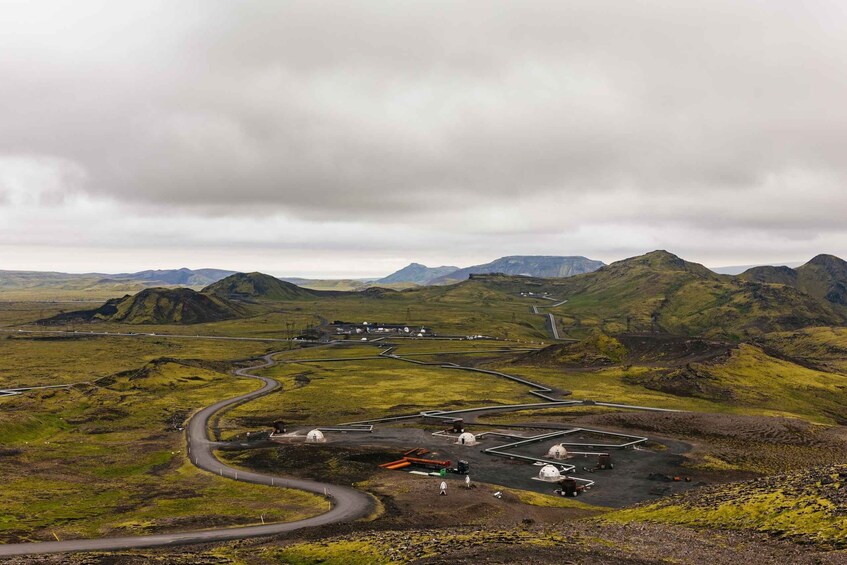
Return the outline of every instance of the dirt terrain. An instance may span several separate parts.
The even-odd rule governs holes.
[[[475,481],[531,491],[541,494],[551,494],[558,485],[535,480],[540,467],[527,462],[484,454],[482,449],[506,444],[513,440],[496,437],[483,437],[477,446],[457,446],[455,437],[433,436],[432,432],[415,428],[381,426],[371,434],[327,434],[329,443],[316,445],[294,443],[229,455],[228,461],[255,470],[265,470],[305,477],[319,477],[323,480],[346,484],[388,475],[408,478],[406,490],[416,484],[437,494],[438,479],[413,475],[401,471],[383,471],[377,465],[399,459],[409,448],[424,447],[430,450],[428,458],[452,461],[453,467],[460,458],[470,463],[470,476]],[[669,439],[642,449],[611,450],[615,470],[590,472],[597,462],[596,455],[573,455],[561,463],[577,466],[572,475],[596,481],[596,485],[579,497],[580,502],[609,507],[620,507],[688,489],[714,480],[711,474],[683,468],[690,444]],[[543,457],[551,446],[562,441],[609,442],[611,439],[577,434],[568,438],[555,438],[514,450],[518,454]],[[507,433],[520,433],[528,437],[552,431],[548,429],[508,429]],[[451,485],[463,483],[464,476],[449,473],[446,479]],[[665,478],[685,475],[690,481],[672,482]],[[472,431],[479,433],[493,430],[486,428]]]
[[[817,425],[791,418],[695,413],[618,412],[614,413],[579,415],[567,420],[573,425],[596,426],[645,434],[675,437],[690,441],[694,448],[687,456],[694,465],[718,461],[723,462],[727,470],[736,469],[762,473],[775,472],[847,461],[847,427],[839,426],[832,427]]]

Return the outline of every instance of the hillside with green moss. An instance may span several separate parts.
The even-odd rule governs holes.
[[[607,265],[594,272],[563,278],[544,279],[505,275],[474,275],[471,279],[454,285],[422,287],[400,291],[372,288],[358,292],[321,291],[306,289],[262,273],[236,273],[203,289],[202,296],[165,294],[163,289],[150,289],[162,297],[156,301],[158,314],[145,312],[153,306],[146,297],[142,307],[132,306],[123,299],[110,301],[91,316],[95,319],[130,322],[192,323],[255,315],[257,311],[284,302],[293,309],[305,307],[326,319],[368,319],[377,316],[386,321],[403,320],[416,308],[422,323],[453,333],[483,333],[534,338],[549,336],[543,319],[530,309],[533,305],[554,316],[561,336],[581,339],[597,331],[610,335],[647,333],[724,339],[743,341],[774,332],[791,331],[812,327],[833,327],[847,324],[847,309],[840,290],[847,286],[847,263],[830,256],[820,256],[795,271],[776,268],[780,276],[722,275],[665,251],[656,251]],[[203,302],[202,308],[182,307],[182,302]],[[174,308],[166,306],[172,295]],[[539,301],[538,296],[557,299]],[[800,282],[790,285],[793,276]]]
[[[50,324],[68,322],[93,322],[104,321],[131,324],[192,324],[222,321],[236,318],[247,313],[242,307],[215,296],[197,292],[186,288],[153,288],[144,290],[134,295],[127,295],[121,298],[110,300],[97,309],[64,313],[43,321]]]
[[[686,261],[666,251],[655,251],[644,255],[615,262],[594,272],[559,280],[501,276],[477,277],[461,285],[476,285],[509,293],[529,291],[568,300],[552,312],[562,318],[561,330],[573,337],[582,337],[595,328],[609,334],[646,332],[685,335],[718,336],[741,339],[769,332],[797,329],[802,327],[843,325],[847,320],[847,309],[801,289],[786,285],[752,281],[747,278],[716,274],[702,265]]]
[[[652,504],[621,510],[606,516],[605,520],[622,523],[642,521],[720,529],[749,530],[767,533],[806,544],[812,544],[841,548],[847,547],[847,465],[833,465],[779,475],[773,475],[751,481],[703,488],[668,498]]]
[[[847,262],[837,257],[830,255],[821,254],[796,269],[782,266],[776,267],[765,266],[752,268],[739,275],[741,279],[763,283],[785,285],[795,288],[820,300],[825,301],[838,307],[847,307]]]
[[[203,289],[203,293],[227,299],[280,300],[312,299],[321,294],[317,291],[309,290],[296,285],[259,272],[251,273],[236,273],[208,286]]]

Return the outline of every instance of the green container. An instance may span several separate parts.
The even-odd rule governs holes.
[[[439,472],[439,473],[441,477],[445,477],[447,473],[446,469],[442,468]]]

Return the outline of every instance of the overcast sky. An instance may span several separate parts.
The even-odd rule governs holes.
[[[175,1],[0,0],[0,269],[118,272],[151,268],[214,267],[322,277],[382,275],[410,263],[469,265],[512,254],[583,255],[606,262],[660,248],[711,266],[808,259],[821,251],[847,257],[847,9],[842,0],[444,1]]]

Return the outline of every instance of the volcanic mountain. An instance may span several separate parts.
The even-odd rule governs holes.
[[[833,255],[822,254],[815,257],[807,263],[795,269],[787,267],[757,267],[750,269],[738,276],[742,279],[764,283],[787,285],[838,307],[847,307],[847,262]]]
[[[543,278],[561,278],[591,272],[596,270],[605,264],[600,261],[593,260],[580,256],[507,256],[488,263],[460,269],[445,275],[430,280],[430,284],[442,284],[465,280],[472,274],[482,274],[499,273],[509,275],[519,275]]]
[[[97,309],[60,314],[44,322],[49,323],[75,321],[104,321],[134,324],[187,324],[213,322],[236,318],[244,313],[242,308],[226,300],[186,288],[149,288],[136,294],[110,300]]]
[[[412,263],[388,276],[375,281],[379,284],[410,283],[425,285],[440,277],[446,277],[460,269],[453,266],[430,267],[417,263]]]
[[[319,296],[321,292],[302,288],[296,285],[259,272],[250,273],[236,273],[204,288],[202,293],[232,300],[286,300],[309,299]]]

